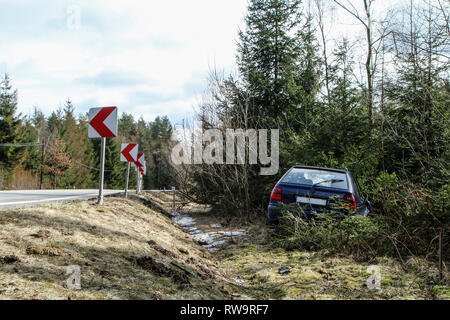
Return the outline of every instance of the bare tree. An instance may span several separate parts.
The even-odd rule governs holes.
[[[330,86],[330,77],[328,56],[327,47],[327,32],[325,29],[325,15],[326,7],[323,0],[314,0],[315,10],[315,14],[319,31],[320,33],[320,37],[322,45],[322,54],[324,63],[325,75],[325,84],[326,94],[328,105],[331,105]]]
[[[358,20],[364,27],[366,35],[367,46],[367,50],[365,67],[367,82],[367,94],[366,101],[368,114],[368,118],[370,126],[372,126],[373,116],[373,77],[374,73],[373,58],[373,39],[372,18],[371,14],[372,10],[372,5],[374,0],[363,0],[364,14],[359,13],[358,9],[349,1],[343,3],[342,1],[334,0],[334,2]]]

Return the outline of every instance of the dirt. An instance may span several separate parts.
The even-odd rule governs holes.
[[[162,263],[155,261],[155,259],[150,256],[144,256],[142,257],[132,258],[136,263],[138,265],[144,269],[153,273],[157,275],[157,276],[170,277],[177,283],[184,285],[191,285],[188,275],[180,272],[172,268],[168,267]]]
[[[149,240],[148,242],[151,247],[162,254],[166,256],[172,257],[173,258],[177,258],[177,255],[171,251],[166,249],[162,247],[157,244],[153,240]]]
[[[0,263],[3,264],[14,264],[12,263],[20,262],[20,260],[17,256],[13,255],[8,255],[4,256],[0,256]]]

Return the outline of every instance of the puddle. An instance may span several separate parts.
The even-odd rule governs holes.
[[[179,225],[190,234],[191,234],[196,241],[210,252],[215,252],[221,249],[222,246],[224,245],[234,237],[242,237],[246,236],[246,231],[242,230],[222,231],[223,230],[211,231],[204,231],[198,228],[195,220],[191,215],[176,213],[171,214],[172,219],[175,223]],[[210,228],[219,229],[224,227],[221,224],[217,223],[215,224],[210,224],[209,226]]]
[[[222,235],[230,237],[238,237],[245,236],[246,234],[246,232],[242,230],[237,230],[239,231],[231,231],[221,232]]]
[[[192,217],[184,215],[176,214],[173,217],[173,221],[183,227],[188,227],[192,226],[196,224],[194,220]]]
[[[233,278],[231,279],[237,283],[241,284],[245,283],[245,281],[241,279]]]

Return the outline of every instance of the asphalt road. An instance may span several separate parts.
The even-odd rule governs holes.
[[[36,205],[44,203],[75,200],[80,199],[86,200],[98,197],[98,189],[62,189],[60,190],[22,190],[4,191],[0,191],[0,209],[10,207],[14,207],[30,205]],[[104,190],[104,196],[122,193],[122,190]]]

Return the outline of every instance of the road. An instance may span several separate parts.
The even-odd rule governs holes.
[[[95,198],[98,196],[98,189],[61,189],[59,190],[22,190],[4,191],[0,191],[0,209],[8,207],[15,207],[29,205],[36,205],[44,203],[75,200],[80,199],[86,199],[84,200]],[[122,190],[104,190],[104,196],[122,193]]]

